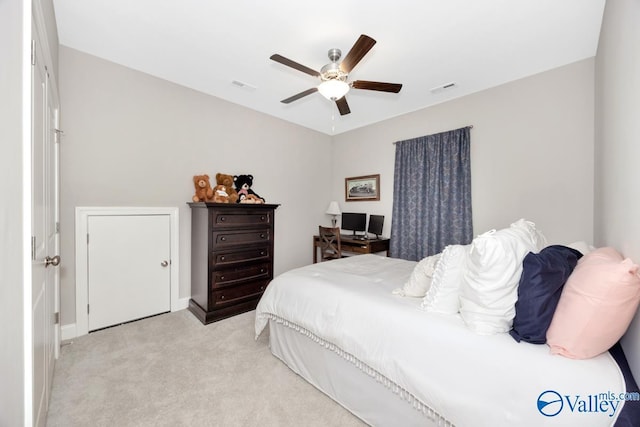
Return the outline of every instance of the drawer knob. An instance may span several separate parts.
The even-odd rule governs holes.
[[[264,285],[259,288],[261,289],[259,290],[264,291],[265,288]]]
[[[222,261],[226,260],[225,259],[225,256],[221,256],[220,259]]]
[[[222,222],[226,221],[226,217],[222,216],[220,218],[221,223]]]
[[[224,280],[225,278],[225,276],[220,276],[220,280]]]
[[[264,267],[263,269],[262,267],[260,270],[260,273],[264,273],[265,271]]]
[[[264,256],[266,253],[263,251],[261,251],[260,254],[262,256]]]
[[[221,237],[221,241],[226,241],[226,237]]]
[[[221,295],[221,300],[224,300],[225,298],[225,296],[223,295]]]
[[[266,220],[266,217],[265,216],[261,216],[261,220],[264,221]]]
[[[264,239],[266,236],[264,233],[262,234],[260,234],[260,238]]]

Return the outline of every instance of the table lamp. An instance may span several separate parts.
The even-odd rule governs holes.
[[[341,213],[340,209],[337,202],[335,201],[331,201],[327,209],[326,214],[332,215],[332,227],[336,227],[337,219],[337,215],[340,215]]]

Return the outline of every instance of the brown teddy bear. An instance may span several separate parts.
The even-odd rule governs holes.
[[[193,202],[202,202],[211,200],[213,197],[213,190],[210,185],[209,176],[205,174],[206,175],[197,175],[193,177],[193,180],[195,188],[195,194],[192,198]]]
[[[213,189],[213,202],[218,203],[229,203],[229,197],[226,191],[226,189],[224,185],[220,184],[221,185],[216,185]]]
[[[234,187],[234,176],[220,173],[216,173],[216,184],[220,185],[224,185],[229,198],[228,201],[230,203],[236,203],[238,198],[238,194]]]

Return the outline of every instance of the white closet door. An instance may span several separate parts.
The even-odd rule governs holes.
[[[90,331],[165,312],[170,311],[170,258],[170,215],[105,215],[103,216],[89,216],[87,220],[88,286],[88,326]]]

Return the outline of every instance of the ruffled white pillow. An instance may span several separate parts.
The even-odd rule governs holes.
[[[535,228],[535,224],[529,221],[519,220],[509,227],[498,231],[492,230],[476,237],[471,244],[462,286],[460,292],[460,313],[468,327],[479,334],[493,334],[507,332],[511,329],[515,315],[515,304],[517,300],[517,289],[522,270],[523,259],[530,252],[537,253],[547,244],[544,236]]]
[[[443,251],[434,271],[431,286],[427,292],[420,306],[426,311],[450,314],[458,313],[459,309],[459,291],[462,280],[462,276],[466,266],[466,260],[470,245],[449,245]]]
[[[534,222],[529,221],[525,219],[520,219],[510,225],[510,229],[516,229],[520,230],[524,233],[528,233],[528,236],[537,249],[535,252],[537,253],[548,245],[546,238],[540,230],[538,230]]]
[[[436,264],[440,258],[441,254],[436,254],[424,258],[416,265],[408,281],[404,284],[403,288],[400,288],[393,290],[393,294],[402,296],[415,297],[424,297],[431,285]]]

